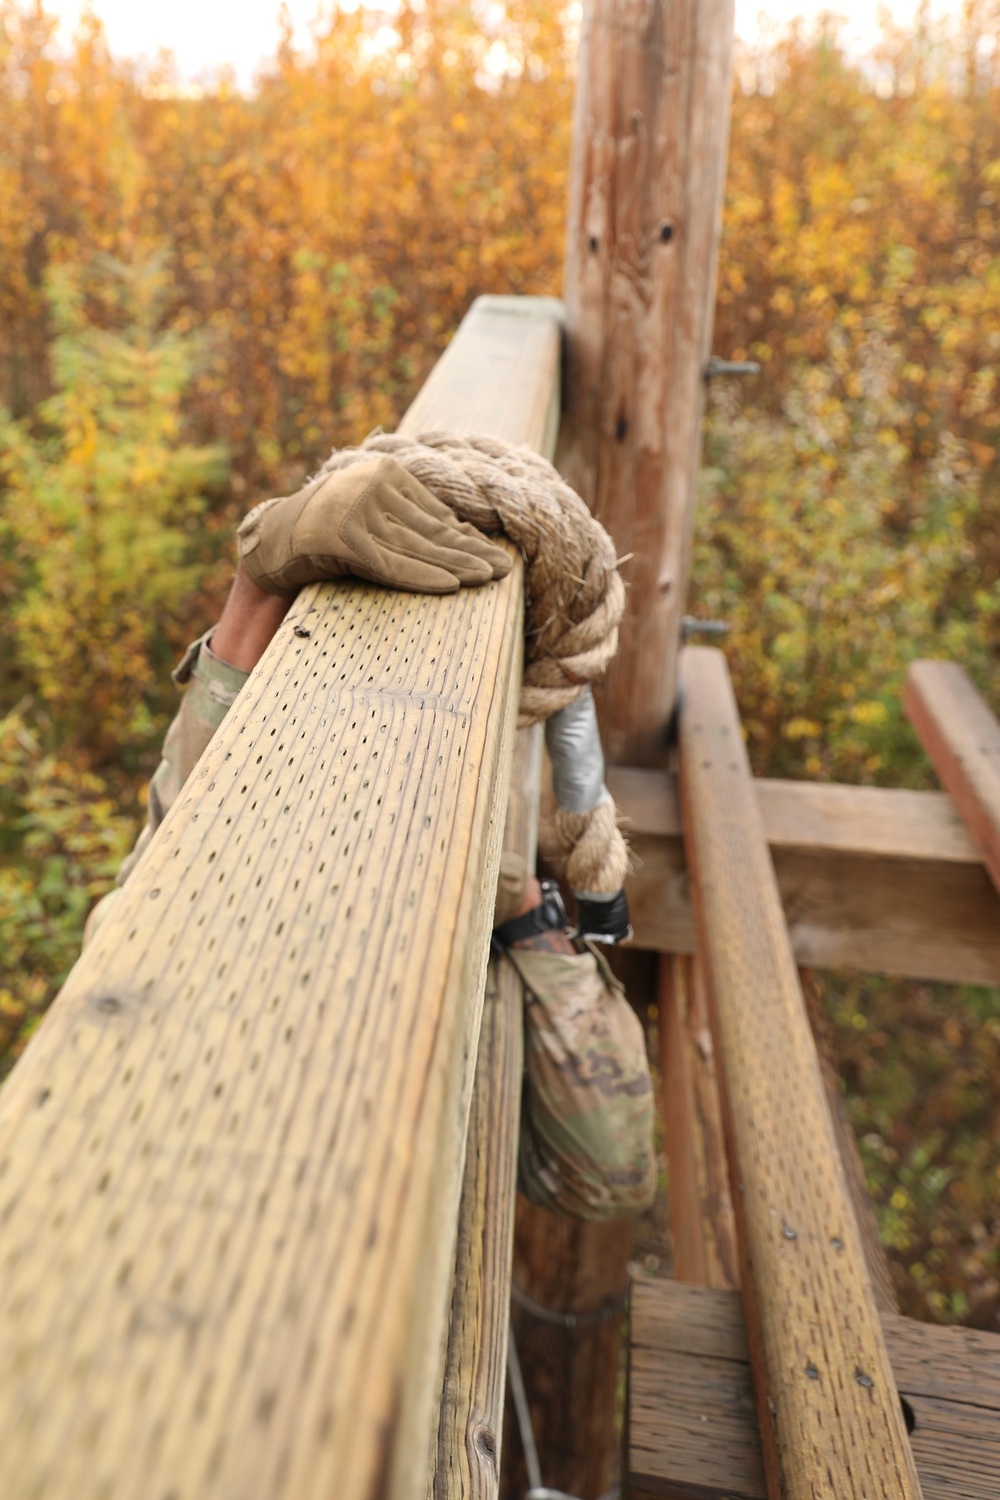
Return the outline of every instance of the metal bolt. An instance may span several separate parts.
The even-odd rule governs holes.
[[[761,370],[761,365],[755,361],[731,361],[712,355],[707,363],[704,374],[706,380],[724,377],[758,375]]]
[[[728,622],[717,620],[701,620],[693,616],[685,615],[682,619],[682,639],[686,640],[692,636],[699,634],[713,636],[721,636],[727,634],[730,628]]]

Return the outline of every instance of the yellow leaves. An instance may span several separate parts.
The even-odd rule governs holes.
[[[888,721],[888,712],[884,703],[878,700],[868,700],[853,704],[850,709],[848,715],[850,722],[862,725],[882,725]]]
[[[818,722],[802,717],[795,717],[784,724],[782,730],[783,737],[792,741],[819,738],[823,732],[823,726]]]

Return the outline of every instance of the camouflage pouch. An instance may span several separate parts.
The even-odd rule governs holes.
[[[525,1070],[519,1153],[519,1185],[531,1200],[562,1214],[588,1219],[618,1218],[644,1210],[654,1197],[657,1171],[653,1139],[653,1097],[643,1028],[602,954],[590,947],[576,956],[514,948],[505,956],[515,965],[524,985]]]
[[[146,822],[133,849],[123,862],[116,878],[116,887],[97,903],[87,919],[82,943],[85,948],[105,919],[121,888],[136,866],[249,675],[215,656],[206,643],[210,632],[190,645],[172,676],[177,685],[189,684],[178,712],[167,731],[159,765],[150,783]]]

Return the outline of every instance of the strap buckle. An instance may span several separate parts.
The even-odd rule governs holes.
[[[551,879],[546,879],[541,882],[542,899],[540,904],[524,914],[511,919],[494,929],[490,943],[495,952],[503,953],[514,943],[554,930],[564,930],[568,924],[568,917],[557,883]]]

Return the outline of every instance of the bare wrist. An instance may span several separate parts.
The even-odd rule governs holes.
[[[240,670],[249,671],[257,664],[294,601],[294,597],[265,592],[254,582],[239,563],[232,587],[221,617],[212,634],[210,646],[214,655]]]

